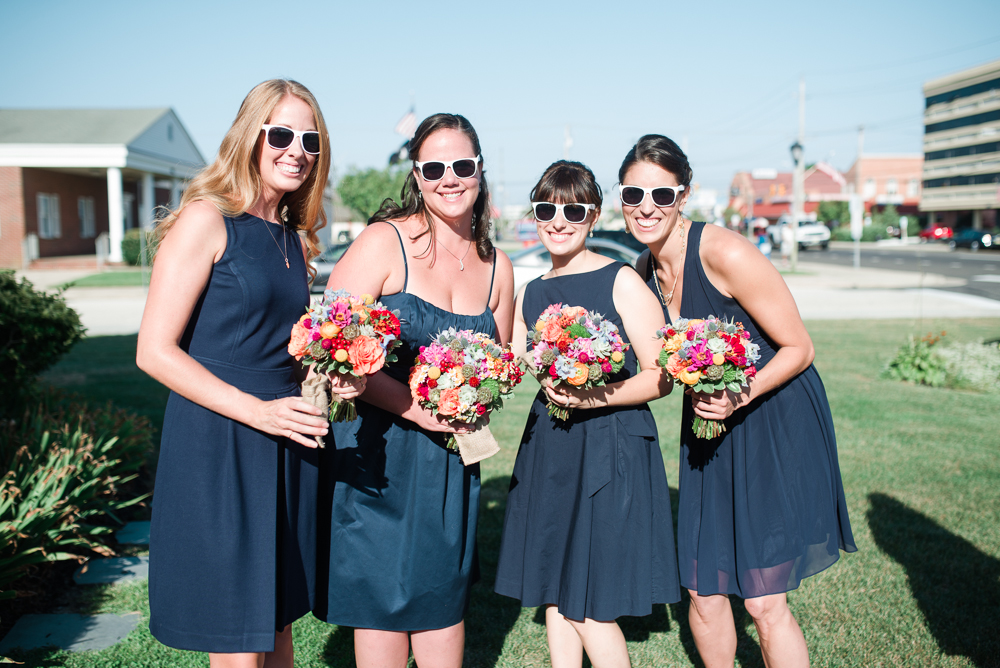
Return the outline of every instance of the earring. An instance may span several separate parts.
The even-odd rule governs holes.
[[[594,235],[594,231],[592,227],[589,234],[589,237],[593,237]]]

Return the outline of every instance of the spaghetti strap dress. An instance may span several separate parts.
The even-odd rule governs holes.
[[[520,600],[524,608],[552,604],[568,619],[610,621],[622,616],[650,615],[654,604],[674,603],[680,599],[670,497],[654,419],[647,404],[572,411],[566,422],[547,415],[545,391],[539,391],[532,404],[512,473],[499,554],[495,592]],[[617,326],[624,341],[628,340],[612,297],[614,282],[624,263],[615,262],[591,272],[533,280],[526,287],[522,302],[522,316],[532,324],[551,303],[580,306],[603,315]],[[632,349],[626,351],[624,368],[609,381],[625,380],[636,372],[637,362]]]
[[[685,395],[681,422],[678,527],[678,556],[682,586],[701,595],[733,594],[745,599],[795,590],[802,580],[833,565],[842,551],[856,552],[839,468],[833,420],[824,387],[816,368],[812,365],[777,389],[736,410],[725,422],[727,431],[715,439],[697,439],[690,428],[694,417],[690,396]],[[760,370],[775,356],[775,347],[735,299],[723,295],[707,278],[701,261],[699,247],[705,223],[693,222],[689,231],[680,315],[685,318],[703,318],[710,315],[741,322],[761,351]],[[653,262],[649,262],[644,279],[656,291]]]
[[[321,503],[320,529],[321,563],[327,565],[326,581],[318,584],[319,594],[314,614],[329,623],[359,628],[399,631],[443,629],[461,622],[468,606],[470,587],[479,577],[476,535],[481,483],[479,463],[464,467],[458,454],[445,448],[449,434],[425,431],[412,422],[365,402],[363,394],[356,402],[358,419],[331,425],[336,445],[322,454],[321,475],[326,491]],[[396,350],[398,361],[385,364],[383,372],[405,385],[421,345],[427,345],[437,333],[450,327],[483,332],[496,339],[497,328],[488,303],[492,290],[492,278],[484,312],[474,315],[454,314],[407,292],[408,278],[405,247],[403,253],[406,275],[402,292],[381,296],[383,305],[400,313],[402,345]]]
[[[273,651],[275,632],[310,611],[315,567],[315,521],[318,468],[317,451],[224,417],[171,391],[166,408],[152,507],[149,578],[150,632],[163,644],[180,649],[220,653]],[[222,380],[264,401],[301,394],[287,347],[292,327],[309,305],[307,273],[298,235],[291,230],[245,213],[225,220],[227,245],[195,307],[180,344],[188,354]],[[277,244],[288,243],[288,268]]]

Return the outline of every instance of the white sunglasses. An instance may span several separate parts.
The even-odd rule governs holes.
[[[473,178],[478,171],[481,154],[473,158],[466,158],[449,161],[414,161],[414,165],[419,171],[425,181],[432,182],[441,180],[445,175],[447,169],[451,168],[453,174],[458,178]]]
[[[569,203],[561,204],[557,204],[549,202],[531,202],[535,219],[540,222],[548,222],[554,219],[557,213],[561,213],[566,221],[570,223],[579,224],[585,222],[586,218],[590,211],[596,208],[596,204]]]
[[[262,126],[268,146],[276,150],[287,150],[295,138],[299,138],[303,151],[312,155],[318,155],[320,151],[320,139],[318,131],[297,131],[287,127],[278,125],[264,124]]]
[[[647,194],[650,195],[654,204],[659,207],[670,207],[677,201],[678,193],[685,191],[685,186],[663,186],[651,188],[645,188],[637,186],[627,185],[620,185],[619,190],[619,195],[623,204],[630,206],[636,206],[640,205]]]

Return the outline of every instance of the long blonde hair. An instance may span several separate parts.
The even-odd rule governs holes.
[[[216,160],[196,175],[188,185],[177,208],[162,218],[154,230],[154,247],[164,238],[185,206],[195,201],[203,200],[213,203],[224,216],[239,216],[255,204],[263,188],[259,165],[262,136],[261,127],[270,120],[275,108],[286,96],[294,96],[306,102],[312,110],[320,140],[320,152],[311,172],[300,188],[283,196],[278,205],[278,215],[286,226],[303,233],[309,260],[319,254],[317,231],[326,225],[323,197],[331,163],[330,146],[327,128],[316,99],[306,87],[294,80],[272,79],[256,85],[245,98],[233,123],[222,142]],[[309,266],[310,275],[315,271]]]

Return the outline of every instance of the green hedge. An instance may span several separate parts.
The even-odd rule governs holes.
[[[84,334],[85,330],[77,313],[67,306],[60,290],[51,294],[34,290],[33,285],[24,278],[18,283],[12,271],[2,271],[0,275],[0,379],[0,418],[19,416],[37,391],[36,379],[38,374],[55,364]]]
[[[137,266],[141,264],[140,248],[141,237],[142,231],[137,228],[126,230],[121,244],[123,259],[127,264]],[[152,254],[150,251],[150,245],[151,235],[147,233],[146,240],[146,247],[147,264],[150,264],[152,260]]]

